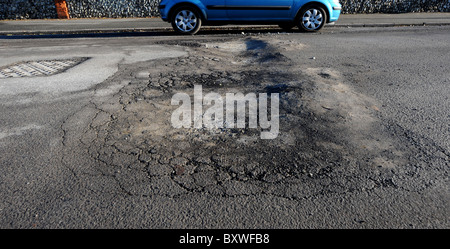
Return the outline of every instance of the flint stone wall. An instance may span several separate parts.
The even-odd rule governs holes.
[[[54,0],[0,0],[0,20],[9,19],[52,19],[57,18],[56,8]]]
[[[137,17],[149,17],[158,16],[158,12],[157,7],[160,0],[66,0],[71,18],[114,18]],[[450,0],[339,0],[343,6],[343,13],[347,14],[362,13],[396,13],[419,12],[450,12]],[[52,19],[57,18],[56,8],[53,0],[0,0],[0,20],[9,19]]]
[[[159,15],[157,7],[158,7],[160,0],[67,0],[68,9],[71,17],[76,18],[83,18],[102,17],[111,18],[134,17],[150,17]]]
[[[340,0],[340,2],[343,6],[343,13],[349,14],[364,13],[398,13],[421,12],[450,12],[450,0]]]

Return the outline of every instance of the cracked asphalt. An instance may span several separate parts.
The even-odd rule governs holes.
[[[243,33],[204,33],[193,37],[177,36],[66,38],[19,40],[0,40],[0,67],[23,61],[80,58],[89,58],[82,63],[59,74],[45,77],[12,78],[0,79],[0,227],[5,228],[449,228],[449,202],[450,112],[450,75],[448,71],[450,27],[430,27],[360,28],[330,28],[316,34],[267,32]],[[215,92],[223,96],[230,92],[280,94],[280,130],[277,139],[260,140],[260,128],[174,129],[169,119],[177,106],[170,105],[174,93],[193,94],[194,85],[202,85],[204,93]]]

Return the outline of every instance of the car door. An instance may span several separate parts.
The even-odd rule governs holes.
[[[231,20],[261,21],[280,20],[289,19],[290,14],[292,10],[294,0],[226,0],[226,4],[228,16]]]
[[[225,9],[226,4],[226,0],[201,0],[202,3],[206,9],[205,10],[207,17],[207,19],[212,21],[213,20],[217,21],[222,20],[227,20],[228,18],[226,8]]]

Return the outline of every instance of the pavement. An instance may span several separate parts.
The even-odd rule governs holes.
[[[27,35],[64,34],[106,33],[127,32],[162,32],[171,31],[171,24],[162,21],[160,18],[133,18],[101,19],[97,18],[95,19],[77,19],[61,20],[57,19],[41,20],[8,20],[0,21],[0,36]],[[338,21],[333,25],[336,27],[381,27],[404,26],[429,26],[450,25],[450,13],[407,13],[403,14],[343,14]],[[228,25],[226,26],[203,27],[203,30],[212,29],[230,30],[243,29],[258,29],[273,28],[273,25]]]

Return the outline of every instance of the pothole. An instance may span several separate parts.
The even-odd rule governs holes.
[[[219,48],[194,48],[188,57],[168,60],[149,65],[149,81],[128,85],[122,90],[118,100],[121,108],[95,117],[108,119],[103,125],[95,126],[95,119],[90,127],[97,136],[93,143],[86,144],[91,157],[100,163],[98,170],[113,177],[124,191],[130,194],[146,196],[155,194],[173,197],[192,192],[202,192],[220,196],[232,196],[256,194],[270,194],[291,199],[308,198],[317,194],[331,194],[377,187],[373,180],[364,179],[353,173],[359,169],[371,173],[373,164],[381,164],[390,170],[399,163],[400,154],[384,156],[380,151],[389,150],[395,146],[382,134],[371,136],[376,121],[373,117],[372,103],[363,96],[352,91],[338,72],[329,68],[302,68],[287,59],[274,47],[261,41],[242,40],[246,47],[254,50],[223,54]],[[204,93],[214,92],[224,97],[228,93],[279,93],[280,128],[278,138],[271,140],[260,140],[261,129],[200,129],[194,128],[174,129],[169,119],[176,107],[170,104],[173,95],[180,92],[191,96],[195,85],[202,85]],[[377,149],[362,148],[367,144],[378,144]],[[242,64],[232,63],[237,58],[243,60]],[[379,178],[389,181],[390,174]],[[208,60],[212,57],[220,57],[220,61]],[[102,109],[109,109],[104,105],[98,105]],[[380,140],[387,144],[372,142]]]
[[[16,63],[2,67],[0,67],[0,78],[13,78],[30,77],[49,76],[61,73],[85,61],[90,58],[84,57],[78,58],[63,59],[51,60],[43,60],[29,61]]]

